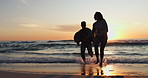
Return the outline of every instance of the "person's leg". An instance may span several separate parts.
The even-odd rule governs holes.
[[[84,64],[85,62],[85,45],[83,44],[81,44],[81,57],[82,57]]]
[[[93,57],[92,46],[91,44],[87,44],[87,46],[88,54],[92,57]]]
[[[107,39],[105,39],[101,41],[100,50],[100,64],[102,67],[102,64],[104,56],[104,51],[107,41]]]
[[[98,49],[98,45],[94,45],[96,58],[97,61],[96,64],[99,62],[99,54]]]
[[[98,52],[99,40],[98,36],[94,38],[93,39],[94,47],[96,58],[96,65],[99,61],[99,52]]]

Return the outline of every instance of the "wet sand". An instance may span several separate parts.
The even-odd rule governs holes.
[[[0,67],[0,78],[148,78],[148,73],[147,68],[148,70],[148,64],[112,64],[104,65],[102,68],[100,67],[96,64],[72,64],[74,63],[68,64],[57,63],[51,64],[52,63],[42,64],[26,64],[20,63],[22,64],[1,64]]]
[[[28,74],[30,73],[26,73],[12,72],[0,71],[0,78],[148,78],[148,76],[97,76],[87,75],[89,76],[81,75],[55,75],[41,74],[34,74],[32,73]]]

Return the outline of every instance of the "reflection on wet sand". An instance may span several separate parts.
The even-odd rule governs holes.
[[[81,71],[81,75],[103,75],[104,74],[102,69],[98,66],[99,67],[94,67],[94,65],[90,65],[82,64]]]
[[[81,67],[81,75],[97,75],[98,76],[107,75],[105,76],[109,75],[113,75],[112,71],[113,73],[113,69],[111,65],[108,65],[103,67],[99,67],[99,66],[95,64],[96,65],[92,64],[88,65],[86,64],[82,64]]]
[[[101,67],[97,64],[81,64],[81,75],[90,76],[96,76],[94,77],[99,76],[103,77],[102,76],[106,78],[106,77],[109,78],[107,77],[112,78],[127,78],[124,76],[140,76],[144,75],[142,76],[147,76],[147,75],[146,71],[148,70],[144,70],[147,68],[147,64],[142,64],[144,65],[138,64],[106,64],[105,66],[105,64]]]

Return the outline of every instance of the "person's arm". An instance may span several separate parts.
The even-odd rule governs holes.
[[[94,23],[93,26],[91,34],[93,35],[96,29],[94,27]]]

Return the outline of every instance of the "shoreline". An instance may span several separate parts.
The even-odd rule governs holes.
[[[43,78],[40,76],[55,75],[62,75],[81,76],[101,76],[105,77],[112,76],[133,76],[131,77],[137,76],[139,77],[144,76],[148,76],[148,70],[147,72],[148,66],[148,64],[109,64],[105,65],[101,68],[97,65],[99,64],[83,64],[67,63],[48,63],[44,64],[38,63],[21,63],[17,64],[19,63],[2,64],[1,62],[0,67],[0,75],[5,74],[19,75],[17,76],[21,75],[26,74],[30,76],[30,75],[34,76],[34,74],[37,75],[39,75],[39,78]],[[4,78],[2,77],[0,77],[0,78]],[[2,75],[4,76],[6,75]]]
[[[148,76],[124,76],[118,75],[120,76],[116,75],[118,76],[100,76],[86,75],[59,75],[45,74],[40,74],[26,73],[12,72],[4,71],[0,71],[0,78],[147,78]]]

